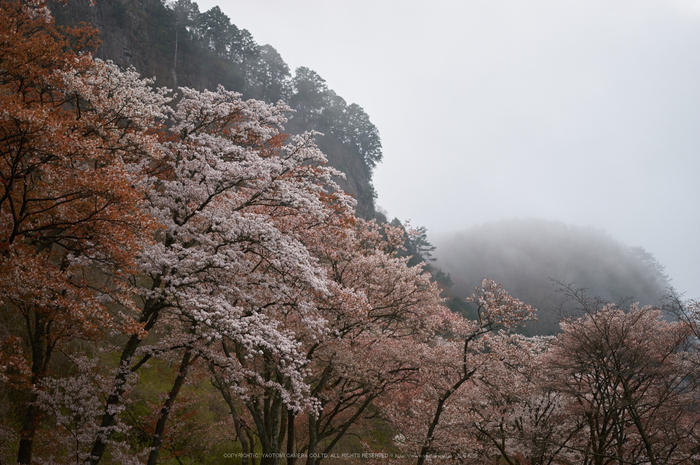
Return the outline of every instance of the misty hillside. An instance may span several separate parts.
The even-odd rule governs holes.
[[[214,90],[221,84],[228,90],[242,93],[244,98],[253,98],[272,103],[283,100],[296,110],[285,126],[287,131],[293,134],[311,130],[323,133],[316,137],[316,143],[326,155],[330,165],[345,173],[347,179],[337,179],[343,190],[357,198],[357,215],[367,218],[375,218],[375,192],[372,182],[372,169],[382,158],[381,143],[378,130],[360,106],[346,101],[327,86],[324,79],[311,69],[300,67],[292,74],[288,66],[272,45],[259,45],[248,31],[238,27],[218,6],[206,11],[200,11],[197,3],[190,0],[163,1],[159,0],[121,0],[99,1],[92,5],[89,0],[75,0],[63,5],[58,2],[49,4],[58,25],[78,26],[82,21],[99,29],[102,43],[95,52],[96,57],[114,62],[122,68],[133,66],[143,76],[156,78],[156,85],[174,88],[181,86]]]
[[[439,235],[431,239],[437,248],[434,254],[440,267],[452,276],[454,296],[465,297],[470,295],[482,279],[488,278],[500,283],[512,294],[539,309],[540,324],[536,332],[548,333],[557,319],[553,313],[563,301],[563,295],[556,290],[560,287],[553,280],[587,288],[589,296],[598,296],[609,301],[628,299],[651,305],[659,304],[669,284],[662,267],[652,255],[640,247],[630,247],[620,243],[600,230],[570,225],[560,222],[532,219],[510,220],[486,224],[461,232]]]

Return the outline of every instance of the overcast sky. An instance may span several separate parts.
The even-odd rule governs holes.
[[[379,205],[390,215],[437,232],[467,229],[473,225],[508,218],[541,218],[600,228],[627,245],[645,247],[665,266],[674,286],[688,297],[700,297],[700,0],[403,0],[198,0],[202,12],[218,4],[238,27],[248,29],[258,43],[273,45],[292,69],[304,65],[318,72],[340,96],[363,107],[382,135],[384,160],[374,173]]]

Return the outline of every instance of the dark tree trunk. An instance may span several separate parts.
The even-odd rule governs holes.
[[[166,423],[171,409],[182,386],[186,377],[187,370],[190,364],[193,360],[191,356],[192,354],[191,348],[187,348],[183,356],[176,378],[168,396],[164,403],[154,432],[152,446],[147,465],[156,465],[161,446]]]
[[[130,366],[137,349],[142,342],[142,338],[138,335],[132,335],[128,340],[121,354],[119,370],[115,376],[114,385],[106,403],[100,427],[104,433],[98,436],[91,451],[90,465],[97,465],[101,460],[112,434],[111,428],[116,423],[118,407],[125,391],[128,377],[136,368]],[[160,298],[146,302],[139,321],[145,324],[144,330],[149,331],[155,325],[161,309],[165,307]],[[157,289],[160,285],[160,279],[156,279],[150,289]]]
[[[288,410],[287,415],[287,445],[286,449],[287,459],[287,465],[295,465],[296,461],[296,457],[294,455],[294,451],[295,431],[294,427],[295,417],[295,412],[292,410]]]
[[[464,341],[462,375],[456,383],[440,397],[433,419],[430,424],[426,437],[426,440],[418,456],[417,465],[423,465],[428,453],[430,452],[432,443],[434,439],[433,435],[443,411],[445,403],[461,386],[464,383],[472,377],[476,370],[469,371],[467,365],[467,356],[470,339]]]
[[[31,385],[37,387],[45,375],[51,353],[51,348],[47,343],[47,335],[50,324],[42,314],[34,312],[34,328],[31,328],[30,318],[26,317],[29,331],[31,338],[32,366],[31,365],[32,374]],[[32,457],[33,442],[35,434],[41,420],[41,414],[40,409],[35,405],[38,398],[37,393],[32,393],[25,416],[20,434],[20,440],[17,458],[17,463],[27,465],[31,463]]]
[[[318,441],[317,426],[317,420],[315,416],[310,412],[308,421],[309,427],[309,431],[308,454],[307,458],[306,465],[316,465],[317,441]]]
[[[37,395],[33,394],[31,397],[31,402],[27,410],[20,437],[19,449],[17,459],[17,464],[28,465],[31,463],[32,455],[33,441],[37,426],[40,420],[39,413],[37,407],[34,405],[37,399]]]

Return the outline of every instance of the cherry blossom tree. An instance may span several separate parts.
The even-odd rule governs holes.
[[[301,319],[294,313],[287,313],[281,322],[300,344],[298,350],[305,355],[304,380],[310,387],[310,398],[305,405],[291,405],[282,398],[280,389],[265,389],[262,381],[251,376],[243,378],[239,375],[234,390],[229,386],[235,375],[255,366],[268,367],[272,358],[269,350],[255,356],[248,350],[237,349],[235,344],[226,342],[221,346],[227,354],[235,355],[240,365],[225,384],[226,373],[214,364],[215,383],[230,406],[237,432],[244,450],[252,450],[254,438],[259,441],[264,454],[263,463],[275,463],[286,438],[287,452],[294,461],[294,454],[306,453],[309,463],[320,462],[317,458],[330,451],[363,420],[377,396],[390,390],[418,372],[411,356],[414,345],[430,337],[432,321],[440,320],[435,315],[449,311],[440,305],[439,291],[420,267],[408,267],[408,259],[395,255],[405,239],[403,229],[386,225],[382,228],[346,214],[334,216],[324,223],[305,230],[304,244],[324,267],[328,280],[325,293],[316,293],[315,307],[307,309],[317,315],[317,325],[309,325],[309,318]],[[265,367],[264,382],[281,381],[285,378]]]
[[[575,463],[580,461],[580,456],[567,447],[581,429],[569,413],[569,398],[551,388],[543,362],[544,355],[551,346],[552,338],[540,337],[530,338],[516,335],[511,337],[498,337],[490,339],[488,369],[478,373],[468,387],[469,393],[461,397],[463,415],[462,426],[465,434],[473,436],[478,444],[473,450],[477,462],[497,457],[502,461],[511,465],[521,464],[544,465],[555,463]]]
[[[562,332],[547,356],[550,376],[556,380],[558,390],[575,401],[571,413],[578,416],[587,429],[576,448],[593,464],[619,463],[645,463],[658,464],[681,463],[693,456],[699,418],[695,412],[697,383],[693,364],[689,363],[687,350],[692,348],[690,337],[692,332],[685,322],[664,320],[660,310],[633,304],[627,312],[612,303],[594,312],[589,311],[577,319],[570,319],[562,323]]]
[[[55,355],[77,339],[92,340],[104,338],[106,331],[138,332],[139,328],[128,319],[114,319],[108,308],[111,302],[130,307],[128,277],[144,233],[148,236],[151,220],[139,207],[143,192],[135,185],[139,175],[134,162],[140,153],[148,151],[151,139],[147,134],[156,124],[166,100],[162,93],[152,92],[149,81],[140,80],[134,72],[122,72],[110,64],[94,60],[84,51],[95,46],[95,32],[87,28],[57,31],[42,2],[1,2],[0,7],[0,106],[4,109],[0,118],[0,276],[0,301],[17,327],[8,328],[2,350],[0,373],[32,392],[26,402],[17,463],[30,463],[35,432],[42,417],[37,401]]]
[[[152,158],[143,161],[149,173],[145,210],[155,217],[162,226],[154,243],[147,246],[139,257],[140,281],[148,280],[139,293],[140,311],[136,317],[145,331],[151,331],[165,315],[182,325],[178,331],[185,339],[174,342],[172,347],[185,349],[180,372],[183,376],[188,361],[207,347],[220,347],[206,356],[230,375],[226,382],[255,379],[262,385],[279,390],[286,404],[298,407],[305,395],[306,388],[299,370],[303,360],[293,336],[281,327],[278,319],[294,310],[310,326],[318,325],[311,311],[314,294],[326,292],[326,285],[321,269],[300,240],[304,230],[301,224],[323,223],[328,216],[350,208],[352,203],[331,180],[336,171],[324,166],[325,158],[312,143],[310,135],[295,136],[287,142],[279,130],[289,108],[282,104],[272,105],[253,100],[243,101],[239,95],[220,88],[213,92],[180,88],[182,94],[170,116],[168,128]],[[114,381],[114,389],[107,402],[101,426],[106,432],[117,419],[112,409],[121,403],[122,385],[129,373],[138,369],[153,352],[146,347],[137,351],[144,340],[142,334],[133,334],[122,348],[121,373]],[[275,363],[285,382],[266,380],[256,365],[250,369],[237,357],[229,357],[223,347],[233,342],[238,354],[267,354]],[[96,442],[92,454],[92,464],[99,461],[108,443],[108,436]],[[155,460],[161,431],[157,430],[150,462]],[[167,419],[168,406],[164,405],[160,418]]]
[[[476,320],[469,320],[457,314],[444,314],[441,335],[423,347],[419,354],[421,370],[418,382],[406,385],[401,393],[383,403],[384,413],[401,435],[399,445],[409,453],[417,457],[417,463],[421,465],[429,458],[452,457],[467,461],[484,460],[478,456],[481,445],[475,436],[465,433],[464,417],[469,415],[470,388],[491,369],[494,361],[515,365],[522,349],[508,332],[526,320],[534,318],[534,309],[511,296],[493,281],[485,280],[468,301],[476,306]],[[492,347],[508,348],[504,352],[492,351]]]
[[[402,258],[398,254],[405,240],[404,229],[386,224],[380,228],[374,223],[357,219],[354,229],[338,229],[335,234],[327,233],[312,248],[320,258],[333,282],[331,295],[320,304],[329,322],[330,331],[321,339],[306,339],[307,358],[310,362],[312,394],[318,401],[321,408],[317,415],[308,415],[308,441],[301,449],[309,454],[308,464],[319,463],[324,455],[330,452],[347,433],[369,413],[374,402],[380,395],[388,395],[408,380],[416,377],[420,367],[413,355],[416,349],[434,336],[435,326],[448,310],[442,306],[438,288],[421,266],[408,266],[409,257]]]
[[[42,380],[36,402],[45,416],[44,424],[53,424],[44,433],[39,444],[41,453],[39,463],[62,463],[66,462],[83,463],[89,459],[90,447],[100,432],[99,425],[102,404],[101,399],[108,393],[110,386],[108,374],[99,368],[99,358],[78,354],[68,356],[73,369],[71,374],[57,377],[49,375]],[[119,463],[130,464],[142,464],[145,457],[144,451],[133,450],[125,441],[115,444],[112,455]],[[113,431],[123,434],[128,432],[129,426],[123,422],[117,422]],[[135,377],[129,380],[129,386],[133,387]]]

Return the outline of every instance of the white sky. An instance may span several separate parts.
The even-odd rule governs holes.
[[[238,27],[248,29],[259,44],[271,44],[291,67],[306,66],[318,72],[340,96],[363,107],[381,133],[385,160],[375,171],[374,182],[379,194],[378,203],[388,214],[438,232],[466,229],[476,224],[507,218],[535,217],[597,227],[626,244],[643,246],[665,265],[674,286],[688,297],[700,297],[700,83],[700,0],[293,0],[198,0],[202,12],[218,4]]]

